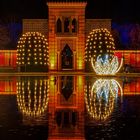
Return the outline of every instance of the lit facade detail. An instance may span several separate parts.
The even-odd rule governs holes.
[[[16,69],[17,65],[17,59],[16,61],[17,55],[17,51],[15,50],[0,50],[0,67],[12,67],[10,68]]]
[[[87,3],[85,2],[77,2],[79,1],[71,2],[63,2],[59,1],[59,2],[56,1],[50,2],[51,1],[47,2],[48,8],[48,12],[49,16],[48,21],[48,25],[49,31],[48,31],[49,51],[49,55],[50,61],[49,70],[57,71],[68,70],[75,71],[73,70],[83,71],[85,66],[84,65],[84,59],[85,38],[86,34],[85,33],[86,26],[85,19],[85,8]]]
[[[97,80],[96,80],[92,86],[91,88],[90,86],[85,88],[85,101],[88,114],[89,112],[90,117],[97,121],[105,121],[110,116],[113,111],[115,103],[116,98],[117,98],[119,93],[120,93],[122,97],[123,91],[120,84],[114,79],[108,80],[110,79],[99,79]]]

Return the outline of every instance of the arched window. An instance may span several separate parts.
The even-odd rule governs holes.
[[[73,33],[77,32],[77,22],[75,18],[72,20],[72,31]]]
[[[68,45],[67,43],[61,53],[61,65],[62,69],[72,69],[73,67],[73,53],[71,49]]]
[[[62,23],[60,19],[60,17],[57,21],[57,31],[58,33],[62,32]]]
[[[70,23],[70,19],[69,18],[65,18],[64,23],[64,32],[69,32],[69,29],[70,25],[69,27]]]

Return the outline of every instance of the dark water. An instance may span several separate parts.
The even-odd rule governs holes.
[[[140,120],[140,79],[138,78],[121,77],[109,78],[88,77],[80,76],[49,76],[47,77],[1,77],[0,80],[0,140],[47,140],[58,140],[56,139],[65,140],[85,140],[139,140]]]

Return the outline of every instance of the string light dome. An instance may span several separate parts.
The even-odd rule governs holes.
[[[95,120],[96,121],[103,121],[107,120],[109,116],[110,116],[114,109],[114,107],[115,101],[117,97],[119,92],[120,92],[122,96],[122,89],[120,85],[116,80],[112,79],[99,79],[95,81],[92,87],[90,86],[86,86],[85,91],[85,101],[87,110],[91,118]]]
[[[115,47],[114,40],[111,34],[107,29],[103,28],[100,29],[94,29],[89,35],[86,43],[86,47],[85,50],[86,48],[85,55],[86,53],[85,57],[85,61],[91,61],[91,57],[93,57],[94,63],[97,59],[97,55],[98,56],[104,57],[105,54],[109,54],[110,58],[110,61],[114,53]]]
[[[102,29],[94,29],[89,35],[86,43],[85,54],[85,62],[91,62],[89,63],[93,66],[92,67],[96,73],[101,75],[108,74],[116,74],[120,69],[122,65],[122,60],[120,64],[119,61],[117,57],[113,55],[115,54],[114,53],[115,47],[114,40],[110,32],[105,28],[100,28]]]
[[[30,117],[38,117],[40,116],[47,110],[49,97],[49,83],[48,79],[34,79],[30,80],[29,78],[22,77],[17,83],[17,100],[18,106],[23,115]]]
[[[46,67],[49,65],[49,60],[48,47],[48,43],[46,38],[45,37],[45,36],[38,32],[28,32],[24,34],[23,34],[21,38],[19,39],[17,47],[17,65],[23,67],[27,66],[26,67],[26,71],[31,65],[31,70],[36,70],[32,67],[40,67],[42,68],[43,66]]]

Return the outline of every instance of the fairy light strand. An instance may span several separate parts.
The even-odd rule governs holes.
[[[119,90],[120,91],[122,96],[122,89],[120,85],[116,80],[112,79],[111,80],[105,79],[99,79],[95,81],[92,87],[89,86],[88,89],[86,86],[85,91],[85,101],[87,110],[90,116],[97,121],[105,121],[110,115],[113,112],[114,106],[115,101],[118,95]]]

